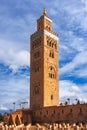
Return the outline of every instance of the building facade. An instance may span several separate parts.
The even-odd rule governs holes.
[[[37,21],[37,31],[33,34],[31,36],[31,41],[30,46],[31,44],[31,48],[30,57],[31,55],[30,62],[30,68],[31,66],[30,75],[30,108],[34,109],[39,108],[50,106],[58,106],[59,102],[59,93],[58,76],[58,35],[52,31],[52,20],[47,16],[45,8],[42,15]]]
[[[69,124],[77,123],[75,124],[79,123],[83,123],[83,124],[87,123],[87,104],[77,104],[75,105],[71,105],[57,106],[45,107],[37,109],[22,109],[15,111],[17,112],[12,113],[9,119],[9,124],[12,125],[12,124],[16,125],[27,124],[32,123],[30,124],[40,123],[38,124],[47,123],[71,123]]]

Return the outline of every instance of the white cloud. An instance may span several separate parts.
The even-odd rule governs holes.
[[[73,72],[74,70],[74,69],[78,68],[78,69],[83,65],[87,64],[87,57],[86,59],[87,55],[87,52],[80,52],[82,53],[78,53],[73,59],[70,63],[68,63],[61,68],[60,69],[60,74],[62,75],[67,73],[71,74],[69,73],[75,73]],[[83,71],[83,68],[82,69]],[[85,68],[84,67],[84,69],[85,69]]]
[[[66,97],[75,96],[77,91],[75,88],[78,88],[75,84],[68,80],[60,80],[59,84],[60,86],[60,98],[64,97],[65,96]],[[74,88],[72,87],[75,86]]]
[[[87,51],[87,46],[86,42],[83,38],[75,37],[74,38],[71,44],[72,47],[79,52],[83,51]]]
[[[84,71],[83,69],[78,72],[77,75],[79,77],[87,77],[87,73],[86,70],[87,70],[86,67]]]
[[[72,86],[71,87],[71,91],[77,92],[77,93],[81,92],[80,88],[78,86],[74,85]]]
[[[87,89],[87,84],[82,86],[78,86],[74,83],[72,81],[66,80],[60,80],[59,84],[60,86],[60,92],[59,93],[60,97],[60,101],[64,102],[68,99],[66,98],[70,98],[70,99],[72,103],[76,103],[76,98],[83,102],[87,102],[87,93],[85,92]]]
[[[17,52],[13,50],[9,50],[9,52],[4,52],[3,50],[2,56],[1,54],[0,59],[4,64],[9,66],[9,68],[10,68],[14,71],[18,71],[16,70],[23,66],[29,66],[30,65],[29,61],[30,57],[29,52],[25,50],[20,50],[22,51]]]
[[[2,81],[0,81],[0,86],[4,86],[2,87],[0,87],[0,92],[2,92],[0,96],[0,102],[1,106],[6,106],[9,110],[9,108],[13,108],[13,102],[17,103],[16,104],[17,107],[18,105],[22,100],[27,101],[25,100],[29,100],[29,90],[30,92],[29,87],[29,80],[25,78],[19,78],[21,77],[15,78],[12,76],[7,80],[6,79]]]
[[[81,23],[81,27],[85,30],[87,31],[87,16],[84,15],[82,19],[83,19]]]
[[[85,7],[85,9],[87,9],[87,0],[81,0]],[[86,10],[86,11],[87,11],[87,10]]]
[[[10,68],[15,72],[16,71],[21,67],[26,66],[30,66],[30,57],[29,50],[25,49],[27,50],[24,49],[24,51],[21,47],[21,50],[18,46],[17,50],[14,43],[11,45],[12,44],[8,44],[8,41],[6,44],[6,41],[1,40],[0,43],[1,41],[0,48],[0,61],[6,65],[10,66],[8,67]],[[4,46],[3,46],[3,43],[8,45]]]
[[[8,55],[9,58],[7,62],[10,68],[14,71],[15,71],[21,67],[24,66],[30,66],[30,60],[29,62],[30,57],[29,52],[24,50],[22,52],[22,50],[19,52],[15,52],[12,50],[11,49],[9,56]]]
[[[2,105],[0,106],[0,110],[8,110],[8,108]]]
[[[51,15],[55,16],[57,14],[57,10],[56,10],[52,8],[49,10],[49,11]]]
[[[82,1],[81,0],[76,2],[72,0],[73,1],[71,1],[66,5],[68,6],[64,6],[64,11],[65,9],[66,13],[68,13],[69,22],[73,24],[76,23],[77,23],[77,26],[81,26],[79,27],[85,30],[87,30],[87,21],[86,23],[87,19],[87,14],[86,16],[87,12],[87,1],[86,0]],[[73,8],[73,12],[72,10]]]

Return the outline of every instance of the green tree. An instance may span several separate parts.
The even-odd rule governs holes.
[[[1,113],[0,114],[0,122],[4,121],[3,120],[3,117]]]

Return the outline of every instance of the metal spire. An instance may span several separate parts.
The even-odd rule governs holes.
[[[46,15],[46,8],[44,8],[43,13],[43,15]]]

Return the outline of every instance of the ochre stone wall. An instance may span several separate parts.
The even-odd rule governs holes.
[[[15,124],[13,125],[18,125],[22,124],[22,110],[20,109],[16,111],[11,114],[9,118],[9,123],[10,125]]]
[[[57,106],[51,107],[47,107],[33,111],[33,118],[32,118],[33,120],[31,121],[36,122],[44,123],[47,122],[45,123],[49,122],[48,123],[52,122],[56,122],[58,123],[62,122],[69,123],[67,122],[71,123],[78,122],[76,123],[81,122],[87,122],[87,104],[80,104],[76,105],[71,105],[61,106],[55,107]]]
[[[77,105],[72,105],[60,106],[56,107],[58,106],[47,107],[41,108],[36,110],[24,109],[21,110],[21,109],[17,111],[12,114],[9,120],[10,122],[10,124],[14,124],[19,125],[23,123],[23,124],[34,123],[64,123],[62,122],[67,123],[77,123],[81,122],[83,123],[87,123],[87,104],[79,104]]]
[[[82,122],[83,123],[87,123],[87,104],[79,104],[77,105],[72,105],[60,106],[56,107],[58,106],[47,107],[41,108],[36,110],[24,109],[17,110],[16,112],[12,113],[12,114],[9,119],[10,124],[19,125],[23,124],[27,124],[32,123],[32,124],[37,123],[64,123],[62,122],[67,123],[78,123]]]
[[[27,126],[27,124],[32,122],[31,118],[32,116],[32,111],[29,109],[20,109],[16,111],[10,115],[9,120],[9,124],[12,125],[12,124],[17,125],[26,124]]]

